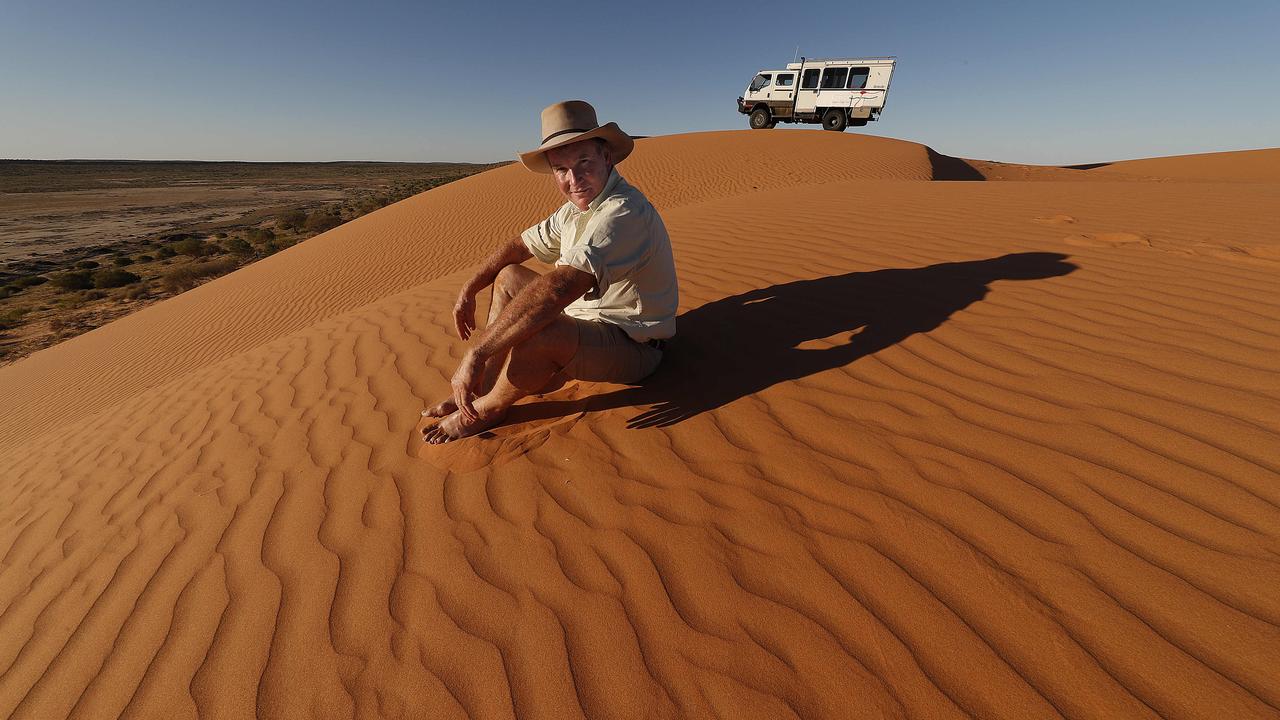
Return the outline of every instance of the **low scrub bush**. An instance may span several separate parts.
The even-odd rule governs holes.
[[[37,286],[48,282],[48,278],[38,275],[34,275],[32,276],[25,276],[17,279],[13,284],[22,288]]]
[[[265,243],[274,239],[276,234],[271,230],[263,228],[251,228],[246,231],[246,237],[249,242],[256,244]]]
[[[176,253],[193,257],[201,257],[210,254],[210,249],[202,240],[195,238],[188,238],[172,243],[170,246]]]
[[[133,273],[120,269],[106,269],[94,273],[92,278],[93,286],[98,289],[121,287],[135,283],[141,280],[141,277]]]
[[[342,219],[337,215],[327,210],[317,210],[308,215],[304,224],[304,229],[311,232],[321,233],[334,228],[342,224]]]
[[[153,256],[144,254],[139,256],[135,258],[136,262],[141,263],[151,262],[155,259]]]
[[[238,264],[232,257],[200,262],[195,262],[170,269],[162,277],[162,282],[165,288],[172,292],[178,292],[186,290],[198,285],[203,279],[223,275],[237,268]]]
[[[22,307],[16,307],[0,312],[0,330],[5,330],[13,328],[20,324],[23,318],[31,309]]]
[[[72,271],[53,275],[50,280],[55,286],[65,290],[78,290],[91,288],[93,286],[92,275],[89,271]]]
[[[222,242],[222,247],[228,252],[233,254],[245,256],[253,254],[254,249],[252,245],[244,239],[239,237],[232,237]]]
[[[87,270],[91,270],[99,267],[99,263],[95,261],[91,260],[83,260],[76,263],[75,267],[81,269]]]
[[[292,210],[281,215],[277,221],[277,225],[284,229],[295,231],[302,230],[307,218],[307,214],[301,210]]]
[[[171,246],[161,246],[156,253],[157,257],[162,258],[173,258],[177,253]]]
[[[126,256],[120,256],[113,259],[113,264],[118,267],[126,267],[133,264],[134,260]]]

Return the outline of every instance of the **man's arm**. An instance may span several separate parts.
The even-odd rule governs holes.
[[[475,274],[463,285],[454,308],[455,326],[462,340],[468,339],[475,330],[475,298],[480,291],[492,284],[501,270],[509,265],[520,264],[533,256],[518,236],[496,248],[483,262]]]
[[[560,266],[534,280],[509,302],[493,323],[480,333],[471,352],[482,360],[501,353],[530,337],[545,327],[571,303],[582,296],[595,285],[596,279],[592,274],[568,266]]]
[[[465,354],[451,382],[455,403],[464,416],[473,420],[479,417],[472,403],[481,381],[482,371],[488,358],[498,354],[528,338],[548,325],[565,307],[594,286],[596,279],[592,274],[568,266],[560,266],[531,282],[507,304],[497,318],[477,336],[475,346]]]

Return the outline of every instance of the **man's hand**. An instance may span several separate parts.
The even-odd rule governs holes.
[[[485,359],[477,354],[473,349],[466,353],[452,379],[451,384],[454,400],[460,412],[468,419],[474,421],[478,419],[478,414],[474,407],[473,402],[482,381]]]
[[[471,292],[469,287],[464,287],[460,292],[458,299],[453,310],[455,325],[460,338],[467,341],[475,329],[475,312],[476,306],[475,293]]]

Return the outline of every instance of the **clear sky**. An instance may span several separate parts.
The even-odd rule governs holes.
[[[1051,2],[746,2],[654,1],[623,3],[493,0],[486,2],[245,2],[0,0],[0,157],[279,160],[498,161],[537,144],[540,108],[560,99],[585,98],[631,134],[646,135],[747,127],[734,102],[756,70],[790,63],[797,47],[808,57],[895,55],[900,58],[882,121],[849,132],[866,132],[923,142],[946,154],[1051,165],[1159,155],[1280,146],[1280,0]],[[770,132],[822,132],[816,125]]]

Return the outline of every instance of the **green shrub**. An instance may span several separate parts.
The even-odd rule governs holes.
[[[95,261],[91,260],[83,260],[76,263],[75,267],[81,269],[87,270],[91,270],[99,267],[99,263]]]
[[[121,256],[113,258],[113,264],[118,267],[126,267],[130,265],[134,264],[134,260],[126,256]]]
[[[20,277],[13,283],[19,287],[24,288],[37,286],[48,282],[48,278],[38,275]]]
[[[304,224],[304,228],[308,231],[317,233],[321,233],[334,228],[342,224],[341,218],[334,214],[326,210],[317,210],[308,215]]]
[[[246,237],[248,241],[257,244],[269,242],[275,238],[275,234],[272,230],[263,228],[251,228],[246,231]]]
[[[179,266],[165,272],[161,279],[167,290],[175,292],[188,289],[198,284],[202,279],[221,275],[229,272],[237,268],[238,264],[233,258],[223,258],[202,262],[197,262]]]
[[[202,240],[194,238],[189,238],[174,242],[170,246],[176,253],[193,257],[200,257],[209,254],[209,249]]]
[[[135,283],[141,280],[140,276],[121,269],[107,269],[95,272],[92,278],[93,286],[100,289],[120,287]]]
[[[222,246],[228,252],[238,255],[249,255],[253,254],[254,250],[253,246],[248,242],[242,238],[238,237],[233,237],[223,241]]]
[[[16,307],[0,312],[0,330],[6,330],[21,324],[22,319],[31,309],[23,307]]]
[[[173,258],[177,253],[173,248],[168,246],[161,246],[156,253],[157,257],[162,258]]]
[[[302,229],[307,219],[307,214],[301,210],[292,210],[284,214],[278,219],[277,224],[281,228],[289,230],[297,231]]]
[[[73,271],[53,275],[50,279],[55,286],[65,290],[78,290],[91,288],[93,284],[91,272],[85,271]]]

